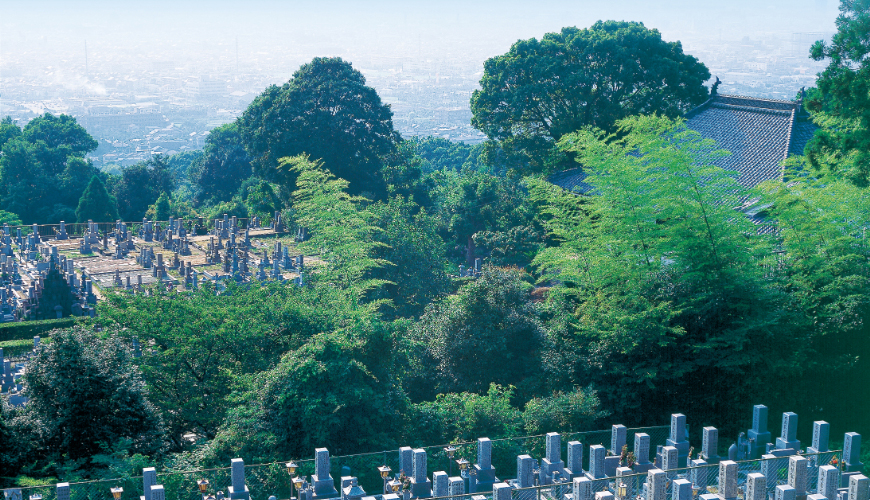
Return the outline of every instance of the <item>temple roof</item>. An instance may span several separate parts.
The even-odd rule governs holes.
[[[789,156],[802,154],[805,146],[812,137],[816,129],[798,101],[773,100],[729,95],[715,95],[685,115],[687,127],[700,133],[703,137],[715,140],[718,148],[728,150],[732,154],[715,162],[720,167],[739,172],[738,182],[749,189],[764,181],[783,179],[783,160]],[[548,177],[549,181],[569,191],[584,193],[591,187],[585,182],[586,173],[579,167],[554,174]]]

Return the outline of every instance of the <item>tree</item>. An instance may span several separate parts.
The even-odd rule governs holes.
[[[157,156],[147,161],[123,168],[121,178],[114,177],[109,189],[118,201],[118,210],[122,219],[128,221],[141,220],[150,205],[154,203],[163,192],[171,193],[175,185],[174,176],[165,158],[161,156]]]
[[[811,49],[810,57],[816,61],[829,60],[829,64],[816,81],[817,88],[809,90],[806,106],[813,114],[813,120],[821,127],[806,148],[806,154],[811,166],[822,173],[833,173],[863,187],[870,185],[870,57],[870,8],[866,0],[841,0],[840,13],[836,21],[838,30],[829,46],[823,41],[816,42]]]
[[[506,153],[510,165],[536,171],[570,167],[570,160],[554,146],[562,136],[589,125],[612,131],[616,120],[630,115],[657,113],[672,117],[680,115],[705,101],[709,94],[703,83],[711,77],[707,68],[694,57],[684,54],[680,42],[664,42],[659,32],[634,22],[599,21],[587,29],[565,28],[559,33],[548,33],[541,39],[519,40],[506,54],[486,60],[480,89],[474,92],[471,100],[472,124],[482,131]]]
[[[155,203],[155,212],[154,219],[158,221],[167,221],[172,214],[171,213],[169,198],[166,192],[162,192],[158,198]]]
[[[3,154],[0,158],[0,177],[2,181],[0,192],[0,209],[16,214],[26,223],[46,223],[75,219],[75,208],[89,180],[100,172],[83,155],[97,147],[97,143],[73,118],[65,115],[58,117],[47,114],[32,120],[22,132],[9,120],[5,120],[2,128],[5,142],[1,145]]]
[[[80,198],[76,212],[76,219],[81,223],[90,220],[97,222],[111,222],[118,219],[117,202],[114,197],[109,194],[105,186],[98,176],[94,175]]]
[[[236,191],[241,183],[252,175],[252,165],[244,146],[237,121],[213,129],[207,138],[202,158],[192,164],[188,174],[191,180],[202,192],[202,199],[212,199],[222,201],[228,200]]]
[[[0,123],[0,151],[2,151],[5,144],[8,140],[21,136],[22,132],[20,128],[15,124],[10,116],[6,116]]]
[[[148,455],[160,454],[164,448],[162,423],[156,409],[148,400],[143,381],[133,362],[129,348],[113,335],[101,340],[93,333],[82,328],[54,332],[52,342],[41,347],[29,363],[25,379],[29,401],[24,410],[44,425],[46,431],[44,452],[73,459],[89,457],[101,451],[101,445],[111,446],[121,439],[128,439],[132,450]]]
[[[545,347],[545,333],[530,294],[532,286],[525,282],[520,271],[485,266],[482,276],[464,285],[457,293],[429,306],[413,330],[413,336],[426,346],[426,352],[436,373],[420,375],[431,390],[439,392],[465,391],[483,393],[492,383],[518,386],[521,396],[527,397],[537,389],[542,368],[541,357]]]
[[[376,240],[385,244],[377,250],[377,255],[391,264],[383,267],[379,273],[380,277],[389,283],[385,285],[385,294],[391,299],[396,315],[401,317],[418,316],[431,301],[450,291],[450,282],[444,270],[447,261],[444,242],[438,234],[438,220],[419,208],[413,201],[397,196],[386,201],[374,204],[370,208],[381,230],[375,234]]]
[[[385,188],[379,177],[381,158],[394,150],[398,135],[393,129],[392,116],[389,106],[382,103],[376,91],[366,85],[362,74],[340,58],[316,58],[295,72],[292,79],[281,87],[271,86],[258,96],[239,119],[239,130],[246,148],[253,159],[259,175],[268,180],[278,181],[292,187],[294,179],[293,172],[275,171],[280,159],[305,153],[315,160],[321,160],[327,170],[336,176],[348,180],[351,193],[366,193],[381,196]]]
[[[624,418],[640,420],[640,409],[655,420],[670,411],[661,402],[680,393],[688,411],[702,419],[725,414],[759,396],[749,388],[766,386],[767,376],[799,372],[806,339],[804,332],[789,329],[793,317],[784,305],[781,292],[763,275],[772,258],[772,245],[743,214],[734,210],[748,194],[736,181],[737,174],[713,166],[724,153],[680,122],[653,116],[640,116],[619,121],[618,137],[588,130],[564,136],[559,145],[575,153],[586,171],[594,195],[584,199],[541,181],[533,182],[533,198],[545,201],[546,225],[554,244],[537,255],[535,263],[546,281],[561,284],[549,291],[553,301],[558,297],[571,313],[570,332],[579,350],[574,382],[593,383],[605,405]]]

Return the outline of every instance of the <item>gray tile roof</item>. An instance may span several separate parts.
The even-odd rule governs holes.
[[[816,129],[802,109],[800,103],[795,101],[774,100],[728,95],[716,95],[685,115],[687,127],[700,133],[703,137],[715,140],[718,148],[728,150],[732,154],[717,161],[717,166],[739,172],[738,182],[747,188],[755,186],[764,181],[782,179],[782,161],[789,155],[801,154]],[[570,191],[584,193],[591,187],[585,182],[586,174],[579,167],[551,175],[547,180]]]

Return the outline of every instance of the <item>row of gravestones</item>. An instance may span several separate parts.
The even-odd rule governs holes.
[[[690,459],[685,415],[675,413],[671,418],[670,433],[665,445],[656,450],[655,462],[650,462],[650,435],[636,432],[634,440],[635,464],[623,463],[628,430],[624,425],[613,425],[611,432],[610,455],[602,444],[589,446],[589,469],[583,470],[583,444],[577,441],[567,442],[567,464],[561,458],[561,436],[557,433],[547,433],[545,457],[539,463],[529,455],[518,455],[516,479],[500,482],[491,461],[492,441],[487,438],[478,438],[477,461],[471,469],[451,478],[444,470],[433,473],[431,481],[427,475],[427,455],[424,449],[400,448],[401,472],[410,472],[409,490],[383,495],[382,500],[446,497],[492,491],[495,500],[510,498],[511,490],[544,485],[565,484],[566,500],[611,500],[612,494],[607,489],[615,478],[646,473],[646,481],[640,491],[631,491],[629,497],[641,496],[646,500],[665,500],[666,484],[672,484],[672,500],[691,500],[696,493],[708,491],[707,465],[719,464],[718,488],[715,493],[703,493],[700,500],[736,500],[738,470],[733,455],[738,452],[732,444],[728,459],[720,461],[718,455],[718,431],[712,427],[704,427],[702,448],[698,459]],[[797,414],[786,412],[783,416],[782,435],[775,443],[766,443],[760,473],[749,474],[745,479],[745,500],[869,500],[870,480],[861,474],[860,451],[860,434],[846,433],[842,461],[843,470],[831,465],[819,465],[816,455],[800,456],[800,442],[796,440]],[[298,500],[316,500],[340,497],[344,500],[371,500],[353,477],[342,477],[340,493],[330,473],[329,451],[322,448],[315,450],[315,473],[297,489]],[[233,459],[232,464],[232,485],[229,489],[229,499],[249,500],[242,459]],[[749,432],[755,442],[769,440],[767,429],[767,407],[756,405],[753,411],[753,427]],[[813,427],[813,445],[806,450],[809,454],[828,451],[829,424],[818,420]],[[150,496],[157,479],[153,468],[143,470],[144,500],[164,500]],[[816,494],[807,496],[807,479],[810,473],[819,474]],[[775,479],[788,466],[788,484],[778,486]],[[690,466],[684,475],[677,469]],[[748,454],[756,448],[747,447]]]

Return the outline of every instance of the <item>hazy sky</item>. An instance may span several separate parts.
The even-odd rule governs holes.
[[[661,31],[665,39],[706,43],[775,34],[833,31],[838,4],[837,0],[743,0],[723,1],[689,0],[668,1],[642,0],[433,1],[360,0],[292,1],[245,0],[241,1],[96,1],[0,0],[0,63],[57,60],[56,65],[79,64],[86,42],[90,60],[134,64],[138,61],[200,61],[206,66],[215,60],[235,56],[237,39],[240,59],[259,56],[308,58],[318,55],[341,55],[351,60],[369,57],[464,58],[482,59],[505,52],[516,39],[537,37],[565,26],[587,27],[599,19],[634,20]]]

